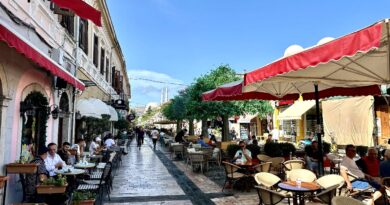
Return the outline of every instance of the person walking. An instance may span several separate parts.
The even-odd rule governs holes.
[[[157,129],[156,128],[155,126],[151,132],[152,139],[153,143],[153,149],[156,150],[156,144],[159,137],[159,133]]]
[[[137,146],[139,149],[140,150],[141,148],[142,143],[143,145],[144,135],[145,133],[142,127],[140,127],[137,134]]]

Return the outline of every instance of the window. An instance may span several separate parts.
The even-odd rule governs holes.
[[[109,68],[109,60],[107,56],[106,61],[106,81],[109,82],[109,71],[110,73]]]
[[[72,16],[62,15],[60,15],[58,16],[60,24],[64,27],[67,32],[73,37],[74,35],[74,17]]]
[[[103,76],[104,75],[105,65],[105,51],[102,47],[101,49],[101,53],[100,64],[100,72]]]
[[[94,39],[93,50],[93,63],[96,67],[97,69],[98,65],[98,63],[99,57],[98,59],[99,55],[98,57],[99,53],[99,40],[98,35],[97,37],[95,33],[94,35]]]
[[[111,70],[112,70],[111,73],[111,79],[112,77],[111,81],[111,85],[115,90],[115,83],[116,83],[115,79],[116,69],[115,71],[115,66],[113,66]]]
[[[88,53],[88,21],[80,18],[79,36],[79,46],[87,55]]]

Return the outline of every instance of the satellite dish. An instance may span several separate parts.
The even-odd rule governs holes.
[[[317,45],[321,45],[329,42],[334,40],[336,38],[330,37],[325,37],[323,38],[319,41],[318,41]]]
[[[304,48],[302,46],[298,45],[292,45],[290,46],[286,49],[284,53],[284,57],[287,57],[295,54],[300,52],[304,50]]]

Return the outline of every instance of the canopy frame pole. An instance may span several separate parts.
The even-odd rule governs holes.
[[[318,174],[319,176],[323,176],[324,175],[323,164],[323,146],[321,134],[321,122],[319,100],[318,84],[316,81],[314,84],[315,93],[315,97],[316,115],[316,132],[318,144]]]

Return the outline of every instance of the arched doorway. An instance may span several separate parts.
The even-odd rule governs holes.
[[[42,147],[46,146],[46,132],[47,122],[49,115],[50,110],[48,106],[48,101],[46,97],[41,93],[33,90],[30,94],[28,94],[24,101],[21,102],[20,111],[22,119],[22,130],[21,145],[27,145],[31,147],[31,151],[34,156],[38,149]]]
[[[59,113],[58,136],[58,145],[61,146],[63,142],[70,140],[68,138],[69,118],[69,99],[67,94],[65,93],[63,93],[60,99],[59,107],[60,111]]]

